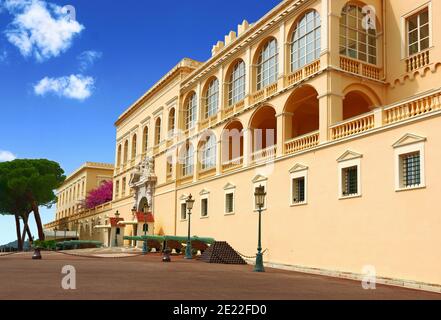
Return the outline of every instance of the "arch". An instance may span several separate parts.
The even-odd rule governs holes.
[[[176,116],[176,112],[175,108],[171,108],[168,115],[168,137],[173,136],[175,129]]]
[[[236,119],[232,119],[223,129],[221,136],[222,154],[222,163],[228,163],[234,160],[243,158],[244,152],[244,128],[240,120]]]
[[[287,43],[289,44],[289,56],[290,72],[293,72],[307,65],[320,58],[321,46],[321,17],[318,11],[312,9],[308,9],[301,14],[296,20],[291,27],[291,29],[288,35]]]
[[[137,150],[137,134],[134,134],[132,138],[132,147],[131,158],[132,160],[136,158]]]
[[[187,130],[192,128],[195,126],[197,119],[197,110],[198,104],[197,99],[197,95],[195,91],[190,91],[187,95],[184,101],[184,109],[183,107],[184,115],[184,129]]]
[[[277,143],[277,126],[276,111],[274,107],[270,105],[263,105],[256,110],[251,117],[249,125],[250,132],[252,133],[252,145],[253,151],[257,151],[266,149],[275,146]]]
[[[158,117],[155,122],[155,141],[154,141],[156,146],[160,144],[161,142],[162,137],[161,136],[161,131],[162,121],[160,117]]]
[[[139,211],[137,212],[143,212],[144,206],[146,204],[150,207],[148,199],[145,197],[143,197],[139,202],[137,210]]]
[[[179,153],[179,161],[181,169],[181,175],[182,177],[186,177],[193,176],[194,174],[194,150],[193,146],[191,142],[187,141],[181,148],[181,149]]]
[[[147,126],[145,126],[143,130],[143,137],[142,148],[143,153],[147,153],[148,147],[148,143],[149,127]]]
[[[220,99],[219,94],[220,90],[218,77],[212,76],[206,82],[203,88],[203,103],[202,118],[205,119],[212,117],[218,113]]]
[[[308,85],[304,85],[293,92],[288,99],[284,108],[284,139],[288,140],[314,132],[319,130],[319,103],[317,90],[312,86]]]
[[[201,170],[208,170],[216,167],[217,145],[217,140],[215,134],[212,132],[208,131],[203,134],[198,144],[198,152],[200,167]]]
[[[120,144],[118,145],[117,154],[117,166],[119,167],[121,165],[122,155],[122,145]]]
[[[343,121],[371,111],[377,106],[381,103],[375,102],[378,98],[369,89],[361,85],[357,86],[352,86],[344,91],[343,110]]]
[[[260,90],[276,82],[277,82],[279,70],[278,69],[278,42],[276,38],[271,36],[261,41],[255,53],[253,60],[253,66],[256,66],[253,68],[254,90]]]
[[[126,164],[128,160],[129,145],[129,141],[127,139],[124,144],[124,164]]]
[[[228,87],[228,91],[226,105],[230,106],[235,104],[245,99],[246,93],[246,75],[247,77],[246,69],[246,65],[244,61],[240,58],[233,61],[230,65],[227,71],[225,79],[227,79]]]

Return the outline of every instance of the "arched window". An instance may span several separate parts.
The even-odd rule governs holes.
[[[146,153],[148,149],[148,137],[149,131],[148,127],[145,127],[143,131],[143,153]]]
[[[128,154],[129,144],[128,140],[126,140],[124,146],[124,164],[127,163],[128,158]]]
[[[234,65],[229,81],[230,81],[229,86],[229,102],[228,100],[230,106],[235,104],[239,102],[245,98],[246,87],[246,83],[245,79],[246,79],[245,63],[241,60]]]
[[[185,177],[192,176],[194,173],[194,151],[193,147],[190,143],[186,145],[183,156],[182,163],[182,176]]]
[[[159,118],[156,120],[155,129],[155,145],[159,145],[161,141],[161,118]]]
[[[172,108],[169,113],[168,123],[169,121],[168,128],[168,135],[169,137],[173,136],[175,128],[175,108]]]
[[[185,113],[185,129],[187,130],[193,128],[196,122],[197,108],[197,97],[196,93],[193,92],[188,99],[186,104]]]
[[[372,64],[377,64],[377,38],[376,29],[369,28],[367,31],[363,19],[365,19],[365,14],[360,6],[353,4],[349,4],[344,7],[340,21],[340,54]]]
[[[219,102],[219,82],[217,78],[215,78],[209,83],[208,88],[206,94],[206,98],[205,113],[204,115],[205,119],[209,118],[217,114],[218,110]]]
[[[260,90],[276,82],[278,77],[278,50],[277,43],[276,39],[272,39],[267,42],[262,49],[259,56],[257,70],[257,90]]]
[[[117,157],[117,166],[120,166],[121,164],[122,150],[122,146],[120,145],[118,146]]]
[[[207,170],[216,167],[216,139],[214,135],[209,135],[203,143],[201,150],[201,169],[203,170]]]
[[[314,10],[313,11],[307,12],[298,22],[295,28],[292,36],[291,53],[291,72],[293,72],[312,62],[320,57],[321,45],[321,21],[319,13]]]
[[[136,158],[137,150],[137,135],[135,134],[132,138],[132,149],[131,158],[132,160]]]

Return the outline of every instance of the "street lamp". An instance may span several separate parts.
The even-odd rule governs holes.
[[[54,239],[56,244],[57,242],[57,232],[58,230],[56,226],[54,229]],[[55,247],[55,251],[57,251],[57,244]]]
[[[143,209],[144,217],[144,226],[143,224],[144,234],[143,251],[142,251],[145,256],[148,252],[147,234],[147,217],[149,206],[147,201],[144,205]]]
[[[136,214],[137,210],[136,206],[134,206],[131,211],[132,211],[132,217],[134,218]],[[136,240],[135,240],[132,241],[132,246],[134,245],[136,248],[137,244]],[[133,235],[135,236],[137,235],[136,233],[135,226],[134,224],[133,231]],[[138,225],[136,225],[136,228],[138,228]]]
[[[193,257],[192,253],[191,240],[191,213],[192,215],[191,211],[193,208],[194,203],[195,201],[192,196],[191,194],[190,194],[186,201],[186,207],[188,210],[188,236],[186,249],[186,253],[185,258],[188,259],[192,259]]]
[[[118,225],[117,225],[115,230],[115,234],[114,247],[118,247],[118,234],[117,229],[118,231]],[[115,217],[118,219],[120,215],[118,209],[115,214]],[[116,223],[118,223],[117,221]]]
[[[261,241],[261,237],[262,215],[262,208],[264,207],[266,194],[264,186],[258,186],[260,187],[256,188],[254,196],[255,196],[255,203],[259,213],[258,237],[258,249],[257,247],[258,252],[256,256],[256,263],[254,271],[257,272],[265,272],[264,266],[263,263],[263,258]]]

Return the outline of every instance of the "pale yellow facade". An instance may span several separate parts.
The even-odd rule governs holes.
[[[82,201],[84,201],[88,193],[92,190],[97,188],[104,182],[113,180],[114,165],[101,163],[87,162],[68,176],[62,186],[57,191],[56,220],[67,219],[77,214],[82,210],[81,205]]]
[[[196,200],[192,218],[192,234],[227,241],[242,254],[254,255],[257,243],[257,221],[253,193],[257,186],[264,185],[268,196],[263,216],[263,245],[266,250],[264,260],[269,265],[334,275],[359,275],[366,266],[374,266],[379,277],[441,286],[441,254],[437,248],[441,241],[440,207],[436,200],[441,191],[441,171],[437,168],[441,160],[441,36],[435,32],[441,24],[435,17],[441,13],[441,2],[432,0],[374,0],[366,2],[337,0],[285,0],[254,24],[243,23],[214,46],[212,58],[202,63],[185,58],[116,121],[117,129],[114,180],[114,199],[107,214],[111,217],[117,209],[126,221],[132,219],[132,207],[139,206],[129,185],[132,174],[143,159],[153,156],[157,180],[152,201],[156,234],[186,235],[188,221],[181,211],[187,195],[192,194]],[[254,133],[259,131],[274,132],[274,142],[268,136],[260,142]],[[133,235],[133,229],[126,226],[125,235]],[[226,130],[235,130],[233,135],[225,134]]]

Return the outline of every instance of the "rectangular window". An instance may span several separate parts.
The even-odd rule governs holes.
[[[342,169],[342,178],[343,196],[345,197],[358,195],[358,167],[356,166],[352,166],[354,167],[350,167]]]
[[[225,210],[226,214],[230,214],[234,212],[234,193],[229,193],[227,194],[226,195]]]
[[[298,204],[305,203],[306,199],[305,194],[305,177],[301,177],[301,178],[294,179],[292,180],[293,186],[292,184],[293,196],[292,194],[293,200],[293,204]]]
[[[187,208],[186,203],[181,203],[181,220],[186,220],[187,218]]]
[[[208,215],[208,199],[206,198],[201,200],[201,217],[207,217]]]
[[[409,56],[416,54],[429,48],[430,44],[429,14],[428,8],[425,9],[407,19],[407,30],[408,48],[408,52]]]
[[[402,179],[402,188],[410,188],[417,187],[421,185],[421,161],[420,152],[414,152],[416,153],[405,154],[400,156],[401,169]]]

